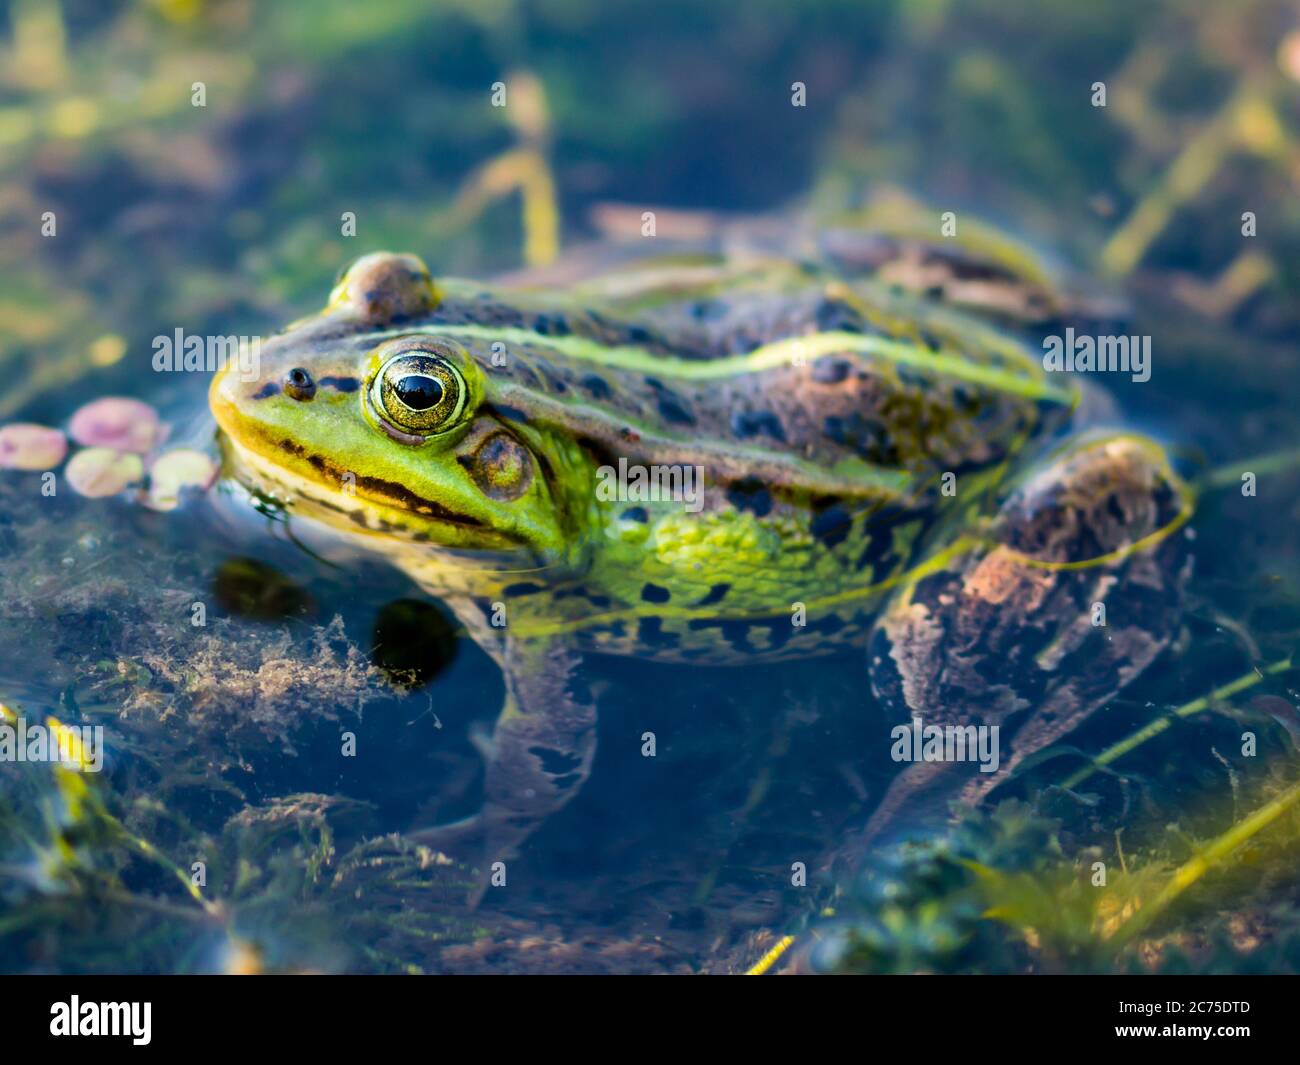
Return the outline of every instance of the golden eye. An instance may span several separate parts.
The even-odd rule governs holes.
[[[454,426],[464,407],[467,390],[464,379],[458,369],[438,353],[418,350],[400,353],[387,361],[376,375],[371,388],[371,399],[376,411],[398,429],[415,435],[433,435]]]

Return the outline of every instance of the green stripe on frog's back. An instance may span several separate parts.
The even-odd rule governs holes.
[[[942,304],[903,295],[877,283],[829,278],[780,260],[743,269],[717,298],[697,291],[682,291],[655,307],[631,307],[621,300],[578,301],[572,289],[536,291],[502,290],[449,278],[440,284],[446,298],[425,323],[442,327],[479,327],[499,331],[510,328],[595,344],[570,343],[569,356],[601,361],[605,351],[626,352],[631,362],[643,361],[645,355],[672,357],[674,372],[703,377],[761,371],[762,357],[752,370],[745,366],[749,356],[766,343],[819,334],[849,334],[875,337],[881,344],[851,345],[847,348],[965,376],[969,367],[983,365],[1011,378],[988,377],[984,384],[1070,404],[1074,403],[1070,388],[1048,388],[1038,360],[1011,335],[985,321]],[[733,360],[710,370],[690,368],[728,356]]]
[[[607,346],[574,334],[555,336],[520,327],[473,324],[416,324],[369,335],[364,344],[404,335],[440,336],[466,347],[484,371],[489,402],[508,419],[561,427],[573,437],[599,446],[601,462],[622,457],[633,463],[701,465],[714,483],[741,480],[776,489],[795,489],[808,495],[890,500],[925,489],[941,471],[989,467],[1055,410],[1066,412],[1071,395],[1021,372],[872,335],[835,331],[769,341],[746,354],[692,361],[630,345]],[[493,361],[492,347],[504,344],[504,360]]]
[[[705,381],[756,373],[794,363],[797,359],[814,360],[832,354],[856,354],[969,382],[1020,397],[1071,406],[1077,401],[1071,389],[1054,387],[1031,372],[1020,373],[972,361],[964,357],[933,351],[923,346],[870,335],[834,331],[787,338],[766,343],[745,354],[705,360],[676,358],[631,345],[607,346],[580,336],[555,336],[517,327],[470,325],[418,326],[372,334],[374,340],[419,333],[456,339],[476,339],[499,342],[508,346],[535,345],[551,348],[566,357],[631,371],[691,381]],[[1028,354],[1017,350],[1022,369],[1028,371],[1034,366]]]

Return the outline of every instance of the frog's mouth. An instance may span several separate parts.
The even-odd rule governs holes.
[[[224,473],[257,495],[342,531],[459,548],[512,552],[526,546],[473,516],[456,513],[436,502],[417,497],[403,486],[334,469],[328,459],[309,453],[300,446],[287,441],[274,457],[268,457],[221,424],[220,440]]]

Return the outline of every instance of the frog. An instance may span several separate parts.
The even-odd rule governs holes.
[[[258,496],[386,560],[447,607],[502,672],[505,698],[484,751],[483,803],[473,816],[411,831],[421,842],[491,864],[515,858],[534,832],[578,794],[596,759],[597,696],[583,667],[590,655],[628,656],[680,666],[738,666],[841,655],[863,669],[881,742],[897,722],[996,726],[1011,752],[995,774],[957,773],[952,763],[916,762],[896,775],[854,841],[854,854],[938,792],[978,803],[1027,758],[1079,726],[1152,665],[1176,637],[1190,566],[1191,495],[1159,442],[1123,426],[1083,381],[1050,371],[1014,328],[854,267],[840,240],[835,257],[762,255],[652,258],[495,282],[434,276],[416,254],[367,253],[342,272],[324,308],[262,343],[257,373],[218,372],[209,389],[227,475]]]

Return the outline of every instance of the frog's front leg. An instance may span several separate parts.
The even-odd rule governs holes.
[[[470,625],[471,633],[501,667],[506,690],[503,705],[486,750],[484,801],[481,812],[463,821],[416,831],[412,837],[443,850],[463,851],[469,838],[481,839],[484,870],[511,857],[532,832],[576,795],[589,774],[596,743],[596,703],[581,674],[581,655],[565,637],[516,636],[506,628],[494,629],[486,625],[477,605],[454,604],[457,614]]]
[[[506,697],[492,736],[486,768],[484,818],[488,857],[501,861],[515,854],[515,850],[542,822],[573,798],[589,775],[596,744],[596,708],[594,699],[581,674],[581,654],[561,638],[510,638],[505,638],[504,673]]]
[[[969,762],[924,761],[908,766],[892,783],[861,836],[848,848],[855,857],[899,818],[941,812],[955,793],[974,804],[1030,754],[1063,737],[1147,668],[1170,642],[1178,628],[1183,590],[1191,569],[1186,537],[1178,530],[1190,512],[1190,496],[1153,442],[1126,435],[1078,441],[1024,482],[1001,509],[988,537],[980,537],[937,572],[930,572],[902,588],[872,632],[869,654],[873,691],[895,720],[921,719],[924,725],[997,726],[1001,756],[993,773]]]

